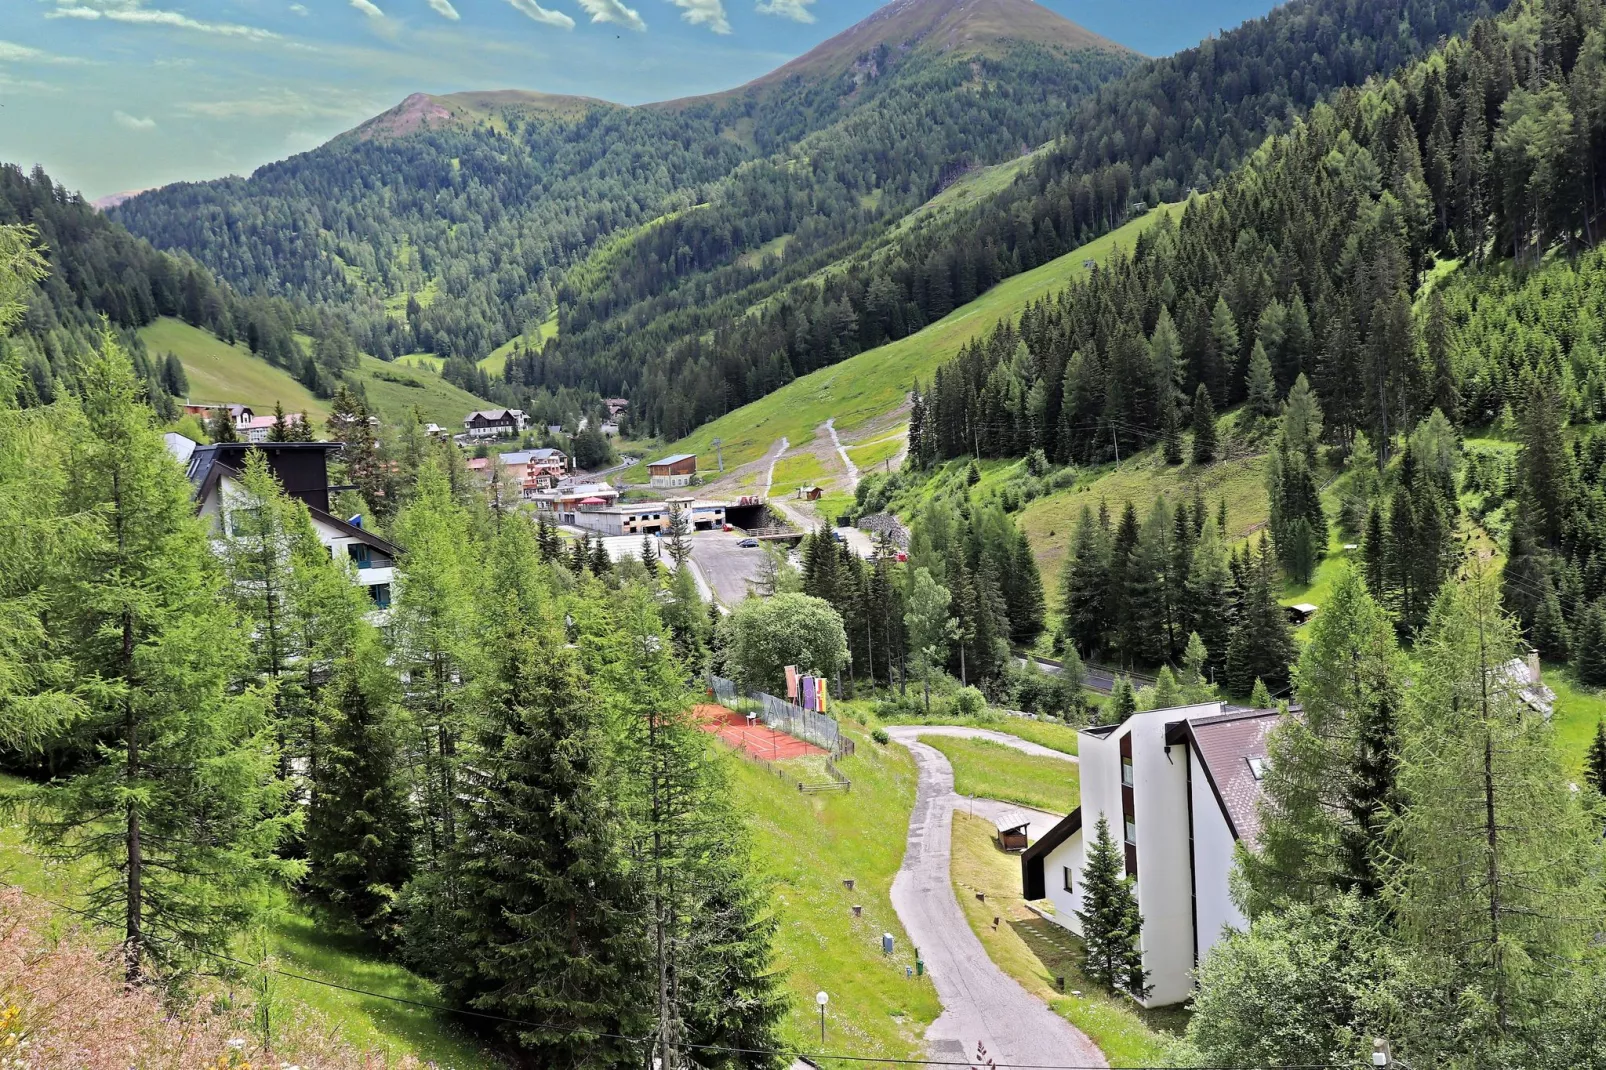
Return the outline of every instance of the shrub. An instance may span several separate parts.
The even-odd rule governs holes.
[[[890,736],[884,729],[877,727],[871,733],[873,741],[884,746],[890,742]]]

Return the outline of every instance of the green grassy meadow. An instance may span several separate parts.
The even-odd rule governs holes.
[[[519,336],[500,346],[478,361],[478,366],[492,376],[502,376],[505,370],[507,358],[521,343],[536,348],[543,346],[547,340],[557,335],[558,329],[557,314],[555,310],[535,331]]]
[[[923,738],[923,742],[939,750],[948,758],[954,769],[955,789],[959,794],[1003,800],[1059,814],[1067,814],[1079,804],[1079,770],[1075,764],[1058,759],[1028,755],[1005,745],[991,741],[931,735]]]
[[[176,353],[183,365],[190,384],[190,397],[197,402],[240,402],[271,415],[275,401],[281,402],[287,412],[305,412],[322,421],[329,413],[327,402],[318,398],[286,371],[255,356],[242,344],[230,345],[208,332],[177,319],[163,317],[140,329],[138,334],[151,354]]]
[[[815,992],[828,991],[827,1049],[846,1054],[919,1057],[924,1030],[942,1011],[930,978],[905,979],[904,967],[913,963],[912,948],[890,903],[890,886],[902,862],[916,785],[914,762],[902,747],[877,745],[858,727],[844,720],[842,727],[856,741],[857,753],[836,763],[853,782],[851,792],[799,793],[794,782],[734,756],[728,759],[735,802],[751,819],[755,864],[772,883],[772,904],[777,922],[776,958],[791,996],[791,1010],[782,1028],[786,1046],[811,1052],[820,1049]],[[898,953],[883,957],[878,942],[883,931],[895,934]],[[850,892],[842,882],[850,877],[857,885]],[[862,905],[862,917],[854,918],[851,907]]]
[[[231,346],[206,331],[172,318],[162,318],[140,329],[140,335],[150,353],[176,352],[184,366],[194,400],[210,402],[242,402],[262,413],[271,413],[276,400],[282,402],[287,412],[305,411],[320,421],[329,414],[328,401],[316,397],[287,372],[255,356],[243,344]],[[429,366],[429,355],[415,354],[391,364],[363,354],[357,371],[372,405],[385,422],[396,423],[416,406],[426,420],[456,428],[466,413],[489,403],[445,381]]]
[[[834,416],[839,434],[847,432],[899,408],[916,378],[928,378],[937,366],[951,359],[968,341],[990,330],[1001,318],[1017,316],[1028,303],[1060,289],[1085,273],[1084,260],[1104,261],[1119,248],[1131,249],[1140,233],[1159,218],[1180,211],[1181,205],[1162,206],[1077,250],[999,284],[980,297],[915,334],[802,376],[779,390],[701,427],[665,450],[698,453],[700,471],[714,468],[713,438],[721,437],[727,469],[759,458],[783,435],[796,447],[812,440],[817,426]],[[627,469],[624,478],[645,481],[645,468]]]

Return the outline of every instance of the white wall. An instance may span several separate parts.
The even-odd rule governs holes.
[[[1047,854],[1042,859],[1046,897],[1053,905],[1057,919],[1080,936],[1083,928],[1078,913],[1082,908],[1082,873],[1085,862],[1085,835],[1087,831],[1085,826]],[[1064,869],[1067,865],[1071,869],[1073,890],[1068,894],[1064,889]]]
[[[1167,1005],[1187,999],[1192,992],[1192,922],[1185,755],[1180,745],[1167,754],[1165,739],[1166,724],[1188,717],[1192,709],[1154,711],[1137,715],[1129,720],[1134,768],[1134,820],[1137,826],[1138,902],[1143,921],[1141,944],[1152,990],[1144,1002],[1151,1007]]]
[[[1203,769],[1189,746],[1192,765],[1192,797],[1194,820],[1195,887],[1197,895],[1198,929],[1198,950],[1200,960],[1220,938],[1225,927],[1247,928],[1247,921],[1232,900],[1229,891],[1229,879],[1234,863],[1236,842]]]

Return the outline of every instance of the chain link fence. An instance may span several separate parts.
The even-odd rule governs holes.
[[[755,712],[768,727],[827,749],[835,757],[852,751],[852,742],[842,737],[837,721],[827,715],[806,710],[787,701],[761,691],[745,692],[733,681],[709,673],[708,684],[714,696],[721,704],[744,713]]]

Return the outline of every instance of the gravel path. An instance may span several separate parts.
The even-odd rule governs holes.
[[[850,458],[847,451],[843,446],[834,427],[834,416],[825,422],[824,426],[829,434],[836,451],[839,455],[847,471],[849,483],[849,490],[856,490],[861,478],[859,470]]]
[[[1082,1033],[1001,971],[990,959],[967,922],[953,893],[950,871],[952,813],[962,802],[955,793],[952,766],[941,752],[915,738],[924,727],[903,725],[914,733],[888,728],[912,754],[918,768],[918,786],[904,861],[892,887],[892,903],[931,976],[945,1011],[928,1029],[925,1038],[932,1059],[974,1064],[981,1043],[998,1068],[1030,1066],[1107,1067],[1103,1053]]]
[[[1078,757],[997,730],[954,725],[900,725],[887,727],[886,731],[894,738],[906,743],[924,736],[945,736],[989,741],[1010,747],[1029,755],[1077,763]]]

